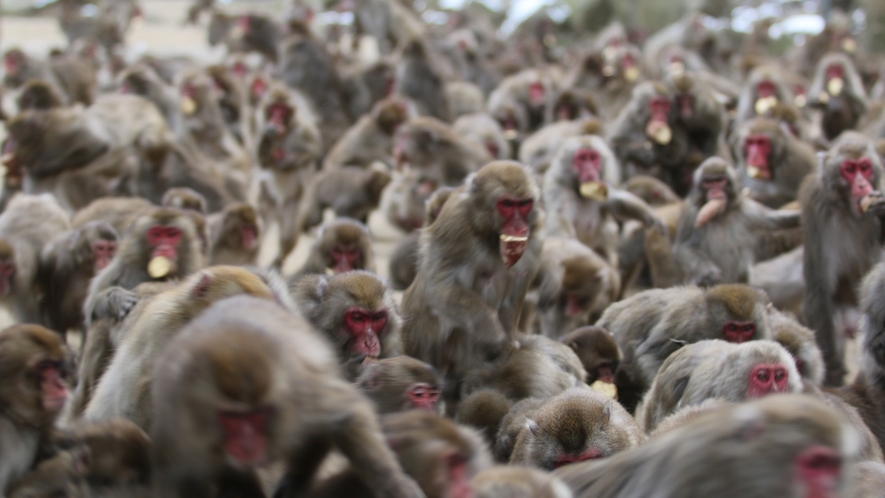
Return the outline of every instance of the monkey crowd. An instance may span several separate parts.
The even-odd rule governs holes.
[[[695,13],[654,34],[615,22],[596,32],[566,29],[541,10],[504,36],[501,15],[473,2],[434,25],[409,0],[357,0],[327,3],[324,14],[350,11],[351,24],[319,23],[312,7],[295,0],[284,17],[235,11],[209,0],[194,0],[184,22],[206,27],[209,44],[225,47],[219,62],[209,65],[186,56],[126,55],[126,36],[132,20],[144,14],[135,0],[97,0],[97,14],[85,16],[82,0],[59,0],[51,5],[69,44],[44,55],[13,48],[3,53],[0,225],[0,300],[14,323],[0,332],[0,498],[533,498],[707,498],[711,497],[880,498],[885,494],[885,172],[885,56],[865,51],[854,17],[832,11],[822,31],[783,51],[769,35],[773,19],[762,19],[744,34]],[[387,268],[377,266],[369,215],[395,227],[400,236]],[[306,259],[297,271],[282,273],[302,234],[311,235]]]

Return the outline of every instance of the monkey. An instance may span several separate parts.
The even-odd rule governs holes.
[[[732,145],[736,162],[736,169],[742,185],[748,188],[750,197],[761,204],[773,208],[778,208],[797,199],[799,188],[804,178],[817,168],[817,159],[812,147],[795,136],[777,122],[768,118],[755,118],[747,121],[738,128]]]
[[[3,55],[5,71],[3,83],[10,88],[18,88],[30,81],[36,79],[45,81],[59,95],[63,95],[67,104],[81,103],[85,106],[92,105],[95,96],[96,78],[94,70],[90,68],[87,62],[77,57],[69,56],[59,56],[51,57],[45,61],[39,61],[19,49],[13,48]]]
[[[504,135],[503,130],[498,122],[488,114],[483,112],[471,114],[466,114],[459,117],[455,120],[452,126],[453,130],[467,140],[475,143],[485,148],[492,159],[506,159],[510,158],[510,147]]]
[[[537,316],[540,333],[549,337],[558,339],[569,331],[595,321],[608,306],[618,298],[620,291],[620,276],[602,257],[577,240],[547,236],[543,242],[540,259],[541,263],[533,285],[537,287],[537,303],[535,312]]]
[[[118,91],[123,94],[136,95],[143,97],[155,104],[171,129],[177,132],[183,128],[183,113],[179,91],[173,84],[172,80],[167,81],[151,63],[151,58],[137,62],[124,70],[117,76]],[[198,69],[194,66],[181,69],[193,71]]]
[[[885,362],[882,351],[881,322],[883,314],[882,305],[878,302],[885,291],[885,265],[880,262],[873,267],[864,278],[860,286],[860,309],[862,313],[859,326],[860,330],[860,356],[858,360],[859,370],[854,382],[835,391],[835,394],[857,409],[866,424],[875,436],[881,447],[885,448],[885,418],[881,416],[883,404],[881,397],[883,387],[882,366]]]
[[[851,498],[874,498],[877,494],[881,492],[882,486],[885,486],[885,465],[880,462],[868,461],[863,461],[854,465],[852,476],[853,485],[851,492],[848,496]]]
[[[805,284],[804,309],[804,324],[815,332],[815,338],[824,358],[826,374],[824,384],[828,386],[843,385],[845,373],[840,334],[834,321],[836,312],[842,307],[855,305],[857,301],[854,288],[861,279],[881,258],[881,227],[880,214],[884,205],[881,194],[882,164],[871,142],[867,138],[855,133],[844,133],[821,159],[819,171],[807,177],[800,189],[804,246],[803,271]]]
[[[361,116],[368,114],[377,103],[392,95],[395,82],[395,71],[391,60],[381,59],[367,65],[358,63],[354,65],[340,68],[340,75],[347,99],[348,114],[356,120]]]
[[[516,438],[509,464],[526,465],[549,471],[564,465],[582,461],[609,457],[616,453],[638,446],[644,442],[645,436],[631,415],[615,401],[586,387],[572,388],[545,401],[538,409],[528,414],[521,430]]]
[[[545,112],[545,124],[548,124],[559,121],[571,121],[580,120],[597,116],[599,112],[597,106],[591,93],[587,90],[576,88],[567,88],[559,91],[553,99],[549,100]]]
[[[485,99],[484,95],[479,87],[471,83],[464,81],[447,82],[444,87],[445,99],[448,103],[450,114],[450,120],[454,121],[464,116],[483,113],[485,106]]]
[[[670,87],[673,97],[673,102],[678,114],[677,121],[685,129],[689,148],[686,159],[687,167],[692,168],[700,164],[708,157],[725,151],[724,133],[728,121],[725,108],[715,97],[714,89],[697,75],[692,73],[684,73],[668,78],[667,83]]]
[[[673,97],[669,88],[664,84],[655,82],[642,82],[633,89],[629,102],[622,108],[609,128],[606,138],[622,167],[626,178],[641,174],[651,175],[665,182],[680,196],[686,194],[690,185],[691,171],[685,167],[688,150],[688,140],[684,127],[675,119],[676,113],[673,109]]]
[[[88,454],[84,452],[70,452],[64,451],[50,459],[42,461],[32,470],[16,481],[4,495],[13,498],[39,498],[57,496],[64,496],[70,498],[87,498],[91,496],[89,488],[82,474],[86,469]]]
[[[337,274],[357,270],[375,271],[374,254],[371,242],[371,234],[365,225],[355,220],[347,218],[339,218],[321,226],[316,239],[310,249],[308,258],[293,278],[313,274]]]
[[[230,133],[237,139],[238,143],[248,148],[253,141],[249,111],[247,90],[243,80],[230,72],[225,64],[216,64],[207,67],[205,71],[210,78],[216,90],[218,103],[223,119]]]
[[[119,240],[118,232],[106,221],[96,220],[72,229],[59,235],[51,242],[42,248],[39,258],[40,263],[35,277],[42,294],[41,307],[47,326],[63,334],[70,329],[82,329],[84,324],[83,306],[91,279],[109,265],[116,253]]]
[[[818,62],[813,81],[809,89],[809,107],[821,111],[821,126],[824,138],[828,140],[835,140],[843,131],[855,129],[869,107],[867,93],[856,68],[850,57],[843,53],[832,52],[827,54]]]
[[[255,209],[247,203],[235,203],[229,205],[221,212],[209,216],[207,223],[211,240],[208,263],[212,265],[256,265],[262,233]]]
[[[173,188],[166,191],[163,196],[160,205],[166,207],[178,209],[186,211],[193,211],[203,215],[207,215],[207,201],[203,195],[189,188],[183,187]]]
[[[0,468],[0,491],[5,492],[14,481],[25,474],[34,463],[39,451],[46,443],[51,429],[68,396],[69,382],[69,353],[59,335],[39,325],[26,324],[9,327],[0,332],[0,378],[2,385],[0,392],[0,404],[3,408],[0,418]]]
[[[84,419],[91,421],[103,421],[115,417],[127,418],[143,429],[149,429],[152,420],[151,401],[152,369],[157,359],[162,357],[163,350],[191,320],[215,302],[227,297],[244,294],[276,302],[275,294],[261,278],[246,269],[230,266],[217,266],[198,271],[178,284],[153,296],[127,326],[127,330],[121,333],[123,338],[84,411]]]
[[[192,217],[186,213],[174,209],[164,208],[152,208],[137,217],[120,241],[112,261],[92,279],[84,306],[84,316],[91,316],[98,293],[110,287],[118,286],[128,290],[143,282],[183,278],[198,270],[204,266],[204,260],[196,227]]]
[[[41,309],[41,262],[40,253],[60,234],[70,229],[70,222],[67,214],[59,205],[52,196],[45,194],[39,196],[20,194],[13,198],[0,216],[0,302],[11,314],[14,322],[44,324]]]
[[[647,495],[650,491],[661,497],[699,498],[705,496],[840,496],[848,478],[847,471],[856,453],[856,434],[841,422],[836,413],[821,402],[802,395],[783,394],[765,397],[748,403],[716,409],[688,424],[650,441],[641,447],[623,452],[601,462],[587,462],[564,467],[553,473],[571,487],[577,498],[600,496],[615,498]],[[759,469],[765,469],[765,479],[760,479]]]
[[[751,268],[754,263],[756,246],[766,230],[797,228],[800,221],[800,211],[773,211],[738,192],[735,172],[724,159],[714,156],[704,161],[694,174],[694,184],[679,220],[673,248],[673,255],[676,275],[682,275],[676,282],[658,281],[654,284],[663,287],[683,283],[706,286],[722,283],[747,283]],[[649,254],[652,267],[656,264],[657,256]]]
[[[151,387],[153,423],[150,434],[152,439],[153,489],[165,496],[209,496],[213,482],[227,483],[226,491],[261,492],[245,473],[272,459],[281,459],[289,470],[275,496],[288,496],[306,492],[314,473],[333,444],[349,459],[358,477],[377,493],[396,498],[416,498],[423,495],[416,484],[404,474],[393,453],[384,443],[379,424],[369,401],[340,377],[335,352],[304,320],[268,300],[245,296],[218,302],[174,337],[152,370],[155,381]],[[181,427],[191,428],[183,438]]]
[[[792,355],[797,370],[802,379],[818,386],[823,382],[824,372],[823,358],[814,338],[814,332],[800,324],[791,313],[772,310],[769,314],[769,322],[772,334],[772,339],[785,348]]]
[[[684,407],[698,405],[711,398],[733,403],[777,393],[798,393],[802,391],[802,382],[790,353],[774,341],[752,341],[745,343],[735,344],[716,339],[702,341],[687,345],[671,355],[663,362],[648,391],[637,409],[637,420],[645,432],[652,432],[665,417]]]
[[[359,367],[365,360],[392,357],[401,353],[401,331],[403,322],[392,292],[380,277],[365,271],[351,271],[328,277],[321,275],[309,275],[289,283],[292,295],[300,311],[310,323],[328,339],[338,355],[348,379],[357,377]]]
[[[415,111],[409,103],[393,95],[375,104],[370,113],[361,117],[330,149],[323,160],[322,170],[330,170],[344,166],[355,166],[368,167],[376,160],[392,166],[394,162],[393,153],[396,133],[400,126],[412,117]]]
[[[452,58],[456,73],[461,75],[459,80],[470,83],[479,89],[483,98],[494,90],[500,82],[501,74],[495,66],[488,48],[492,40],[486,40],[482,34],[470,28],[456,30],[448,34],[446,41],[447,55]]]
[[[472,496],[470,480],[481,471],[492,466],[489,451],[477,433],[469,428],[460,426],[438,415],[421,410],[390,414],[381,419],[382,430],[389,445],[396,455],[405,473],[416,481],[427,498],[463,497]],[[352,468],[317,485],[309,496],[313,498],[345,496],[359,498],[376,496],[365,481],[356,475]]]
[[[422,200],[426,192],[430,191],[435,182],[427,180],[419,183],[417,187],[410,188],[404,196],[407,196],[406,202],[400,203],[401,208],[408,206],[409,211],[416,214],[406,215],[395,214],[394,218],[400,228],[418,227],[417,221],[417,204],[424,203],[424,222],[421,226],[428,226],[436,220],[444,204],[455,189],[451,187],[442,187],[435,189],[426,201]],[[390,259],[390,265],[389,274],[394,288],[404,290],[408,288],[415,279],[418,269],[418,262],[420,247],[420,230],[416,229],[406,236],[395,249]],[[387,192],[393,192],[389,198],[395,198],[397,192],[392,188]],[[391,201],[387,206],[396,205],[396,201]],[[407,223],[403,223],[404,220],[414,220]]]
[[[558,340],[573,350],[581,362],[587,374],[586,383],[592,386],[597,380],[610,384],[614,384],[617,370],[622,358],[621,352],[614,338],[605,330],[599,327],[588,326],[575,329],[562,337]]]
[[[637,175],[626,180],[623,185],[623,189],[638,197],[652,207],[660,207],[680,203],[682,199],[667,185],[656,178],[644,175]]]
[[[781,76],[781,68],[768,65],[760,65],[753,69],[747,79],[739,98],[735,117],[735,121],[739,125],[752,118],[765,115],[771,108],[778,104],[790,105],[795,100],[792,91]]]
[[[440,414],[444,412],[444,403],[440,398],[443,385],[442,375],[431,366],[419,360],[406,356],[394,356],[367,363],[360,373],[355,382],[360,389],[374,404],[377,412],[381,415],[406,411],[414,409],[425,410]]]
[[[607,121],[611,121],[616,117],[619,110],[626,104],[637,85],[641,84],[643,73],[648,71],[644,66],[638,47],[626,43],[616,43],[584,55],[572,68],[567,77],[565,87],[570,88],[578,88],[588,91],[599,105],[598,116]]]
[[[322,41],[315,38],[310,31],[309,27],[301,21],[290,19],[288,23],[288,35],[282,42],[280,48],[280,77],[287,86],[303,93],[313,103],[313,108],[323,111],[318,124],[325,153],[346,131],[352,122],[347,112],[347,103],[343,85],[337,72],[333,58],[326,49]]]
[[[421,39],[413,39],[405,44],[400,55],[400,60],[396,68],[394,91],[399,94],[416,102],[419,114],[430,116],[444,122],[451,122],[451,111],[443,82],[438,72],[434,67],[427,48]]]
[[[418,117],[407,122],[398,128],[395,139],[394,157],[397,170],[407,164],[442,185],[457,186],[461,184],[467,175],[476,171],[492,159],[485,147],[479,146],[474,142],[468,141],[458,134],[447,124],[432,117]]]
[[[764,292],[739,284],[725,284],[704,289],[696,287],[683,287],[643,291],[610,306],[595,325],[610,331],[624,356],[615,377],[620,403],[632,413],[638,401],[636,397],[647,390],[664,360],[682,346],[706,339],[723,339],[729,342],[740,343],[752,340],[771,339],[771,333],[766,308],[769,302]]]
[[[699,404],[684,407],[667,416],[656,425],[655,429],[648,434],[649,439],[653,439],[689,424],[701,417],[721,407],[733,405],[735,403],[730,403],[718,398],[709,398]]]
[[[71,219],[72,228],[83,228],[86,224],[98,221],[108,222],[121,238],[126,234],[134,221],[144,212],[156,207],[152,202],[139,197],[103,197],[92,202],[75,212]]]
[[[369,168],[349,166],[319,172],[311,181],[305,190],[299,215],[298,230],[302,232],[310,229],[321,223],[324,210],[331,207],[337,217],[352,218],[367,225],[370,213],[378,207],[381,201],[382,193],[392,179],[389,168],[377,161]]]
[[[520,145],[518,155],[519,161],[531,167],[539,177],[543,177],[564,142],[570,138],[583,135],[600,135],[603,129],[603,123],[595,118],[588,118],[577,121],[560,121],[547,125],[525,138]]]
[[[513,336],[527,288],[537,270],[540,248],[539,232],[542,210],[534,205],[539,202],[539,190],[529,171],[519,163],[508,161],[495,161],[484,166],[463,185],[453,192],[443,206],[436,221],[422,231],[419,269],[415,280],[403,296],[402,313],[409,318],[403,325],[403,353],[428,363],[441,370],[448,379],[459,378],[482,358],[497,355]]]
[[[548,235],[573,236],[595,251],[613,268],[619,268],[616,248],[617,240],[615,221],[636,220],[647,226],[662,226],[662,223],[643,201],[620,188],[620,172],[616,159],[602,138],[597,135],[568,138],[560,148],[544,176],[544,201],[547,212],[546,227]]]
[[[561,80],[561,76],[556,71],[536,69],[526,69],[518,73],[504,78],[497,87],[489,96],[487,106],[489,113],[499,119],[505,116],[505,121],[500,123],[505,130],[515,130],[522,135],[538,129],[544,123],[544,112],[547,107],[548,103],[559,88],[556,80]],[[525,116],[516,123],[508,122],[506,109],[509,107],[518,114]]]
[[[228,15],[219,11],[213,11],[208,28],[209,44],[214,46],[222,42],[226,44],[230,52],[256,52],[272,63],[277,63],[280,58],[279,47],[282,41],[283,26],[275,20],[267,16],[255,13],[247,13],[240,15]]]
[[[572,498],[572,494],[568,487],[560,480],[552,475],[532,467],[508,465],[507,466],[499,465],[479,472],[471,481],[471,485],[475,498]]]
[[[8,169],[6,184],[20,185],[25,193],[52,192],[60,204],[70,211],[75,211],[99,197],[137,193],[145,187],[135,184],[146,181],[139,174],[139,169],[171,145],[171,134],[163,118],[150,102],[140,97],[129,95],[102,95],[90,108],[66,107],[44,110],[26,110],[8,122],[8,136],[4,149],[4,163]]]
[[[502,422],[515,404],[495,388],[484,388],[475,391],[458,403],[454,416],[454,421],[472,427],[480,432],[486,441],[493,447]]]
[[[38,80],[30,80],[24,84],[17,99],[18,108],[19,112],[30,109],[41,110],[47,110],[63,106],[62,98],[55,89],[47,81],[36,79]]]

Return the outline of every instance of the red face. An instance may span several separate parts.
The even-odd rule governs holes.
[[[573,156],[572,163],[572,168],[578,177],[580,183],[593,182],[597,182],[601,181],[602,160],[601,155],[596,149],[590,148],[583,148],[576,151]]]
[[[586,308],[586,300],[581,296],[573,294],[565,294],[565,313],[566,317],[571,318],[578,316],[584,312]]]
[[[728,180],[723,178],[702,178],[702,188],[704,189],[707,201],[714,199],[725,199],[727,196],[726,191]],[[729,324],[735,323],[737,322],[729,322]],[[727,329],[728,324],[726,326]]]
[[[245,63],[241,61],[237,61],[231,66],[231,70],[233,74],[240,78],[244,77],[248,73],[248,69]]]
[[[835,498],[840,495],[838,488],[842,467],[842,458],[834,449],[824,446],[814,446],[804,450],[796,459],[795,472],[795,479],[804,492],[801,496],[805,498]]]
[[[775,83],[769,80],[763,80],[757,84],[757,98],[765,98],[769,97],[776,96],[776,87]]]
[[[384,334],[389,312],[384,308],[369,310],[363,308],[353,307],[346,311],[344,317],[345,327],[350,338],[348,344],[352,353],[377,358],[381,353],[380,336]]]
[[[465,456],[455,453],[444,458],[448,475],[445,482],[449,483],[446,498],[472,498],[474,495],[470,483],[470,477],[467,466],[468,460]]]
[[[743,343],[751,340],[755,337],[756,329],[755,322],[727,321],[723,327],[723,336],[726,341],[734,343]]]
[[[12,75],[17,75],[19,71],[19,66],[17,58],[12,54],[7,54],[4,58],[4,68],[6,73]]]
[[[671,102],[666,96],[654,96],[649,101],[649,108],[651,115],[650,122],[660,122],[666,124],[668,121],[668,116],[671,109]]]
[[[439,389],[426,383],[414,383],[408,390],[407,395],[413,408],[431,411],[435,411],[440,395]]]
[[[826,79],[831,80],[837,78],[844,79],[844,69],[842,65],[838,64],[833,64],[828,66],[826,70]]]
[[[181,88],[181,96],[189,98],[195,98],[196,90],[195,86],[191,83],[184,83]]]
[[[94,272],[98,273],[107,266],[116,254],[117,246],[117,242],[108,240],[98,240],[92,243],[91,247],[94,259]]]
[[[591,448],[578,455],[565,454],[558,456],[554,464],[558,468],[573,463],[596,459],[603,458],[603,454],[597,448]]]
[[[788,382],[789,378],[789,374],[786,366],[778,364],[758,364],[753,367],[750,373],[748,384],[747,398],[758,398],[770,394],[787,392],[789,387]]]
[[[519,261],[527,245],[529,230],[527,219],[533,208],[533,199],[502,196],[496,203],[496,209],[502,220],[502,226],[500,236],[500,251],[502,259],[507,267],[511,267]]]
[[[250,91],[253,97],[253,99],[258,100],[263,96],[267,89],[267,83],[261,78],[259,77],[254,79],[250,87]]]
[[[871,181],[873,174],[873,165],[871,160],[867,157],[863,157],[858,159],[849,159],[842,162],[839,167],[840,174],[850,187],[850,196],[853,204],[862,212],[861,203],[862,199],[874,191]]]
[[[362,256],[362,252],[359,248],[347,246],[335,246],[330,251],[330,256],[333,264],[332,268],[336,274],[356,270]]]
[[[597,379],[603,382],[610,383],[614,383],[615,377],[613,367],[610,365],[600,365],[596,370],[597,375]]]
[[[182,234],[181,230],[177,226],[157,225],[150,228],[146,231],[145,237],[148,244],[151,248],[151,258],[161,256],[174,261],[177,260],[178,249],[181,242]]]
[[[275,103],[268,106],[265,111],[265,118],[269,124],[275,128],[278,133],[285,133],[289,126],[293,113],[293,111],[291,107],[284,103]]]
[[[500,151],[498,144],[491,140],[487,140],[484,145],[492,158],[498,158]]]
[[[248,33],[250,29],[251,21],[249,17],[250,16],[241,16],[238,21],[238,26],[242,31],[244,33]]]
[[[64,382],[61,361],[46,360],[39,363],[34,368],[39,375],[41,380],[40,384],[41,388],[42,405],[44,409],[49,412],[56,412],[62,408],[67,398],[68,394],[67,388]]]
[[[692,95],[686,94],[682,94],[677,97],[680,113],[683,118],[690,118],[693,114],[694,99]]]
[[[223,433],[223,446],[227,456],[240,465],[248,467],[254,467],[265,463],[267,459],[267,435],[268,423],[272,413],[271,407],[250,411],[219,411],[218,416]]]
[[[240,224],[239,231],[242,249],[251,250],[255,248],[257,244],[257,229],[253,224]]]
[[[15,262],[11,259],[0,259],[0,297],[5,297],[11,290],[12,285],[15,272]]]
[[[760,134],[748,136],[745,141],[745,153],[748,166],[756,168],[757,174],[756,178],[770,180],[772,176],[772,172],[769,163],[769,156],[771,152],[771,143],[768,137]]]
[[[541,82],[534,82],[529,85],[529,101],[532,107],[540,107],[544,105],[546,101],[546,90]]]

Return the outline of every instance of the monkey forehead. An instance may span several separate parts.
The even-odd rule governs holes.
[[[782,130],[780,122],[769,117],[756,117],[748,122],[743,128],[743,133],[741,134],[745,137],[751,135],[760,134],[769,135],[781,134]],[[780,106],[786,109],[789,108],[785,106]]]
[[[711,176],[725,175],[732,178],[734,175],[733,170],[726,160],[717,156],[713,156],[705,160],[698,168],[695,174],[696,179]]]
[[[574,343],[580,348],[584,347],[593,351],[602,357],[611,358],[620,358],[620,351],[616,342],[611,334],[601,327],[589,326],[577,329],[564,337],[561,341],[567,344]]]
[[[254,208],[249,203],[236,203],[225,209],[230,217],[238,217],[245,221],[254,222],[256,219],[256,213]]]
[[[345,293],[355,300],[360,305],[371,307],[377,307],[383,300],[383,298],[388,289],[387,283],[379,277],[370,272],[359,270],[361,271],[351,271],[342,273],[329,277],[328,283],[330,292],[337,293]]]
[[[584,255],[578,254],[563,259],[562,266],[564,271],[563,275],[562,286],[563,290],[572,291],[585,290],[589,291],[597,288],[599,283],[599,272],[604,269],[599,260],[590,255]]]
[[[693,76],[688,73],[684,73],[675,75],[670,77],[670,82],[677,91],[682,93],[686,93],[690,92],[693,88],[694,84],[694,80]]]
[[[853,159],[857,159],[863,157],[868,157],[876,164],[881,164],[873,146],[873,142],[864,136],[854,132],[849,132],[844,134],[838,139],[836,144],[828,153],[827,158],[831,159],[836,156],[841,155],[845,155]]]
[[[274,299],[275,295],[262,278],[243,267],[228,265],[220,265],[207,268],[189,277],[188,282],[192,285],[199,285],[209,278],[209,289],[205,298],[211,301],[232,295],[243,294],[268,299]]]
[[[817,441],[828,444],[840,449],[846,432],[836,411],[824,402],[809,395],[801,394],[773,394],[752,402],[743,404],[733,409],[735,414],[739,416],[751,415],[755,409],[757,416],[771,423],[770,431],[773,435],[780,432],[783,427],[792,427],[803,431]],[[749,409],[742,412],[744,406]]]
[[[475,187],[486,192],[492,192],[498,189],[516,197],[534,198],[538,197],[538,188],[529,170],[519,162],[506,160],[494,161],[487,164],[474,174],[472,182]]]
[[[706,291],[706,296],[709,302],[723,305],[730,315],[734,318],[740,320],[750,320],[755,318],[755,313],[757,304],[767,304],[768,300],[764,293],[746,285],[740,284],[725,284],[714,286]]]
[[[39,325],[27,324],[23,324],[10,327],[0,331],[0,363],[11,361],[6,355],[25,354],[33,355],[43,353],[48,355],[53,359],[60,360],[66,356],[65,346],[58,334]],[[0,365],[1,372],[4,365]]]
[[[348,218],[338,218],[329,224],[322,227],[319,238],[327,242],[335,241],[345,244],[356,244],[369,237],[368,228],[360,222],[356,220]]]

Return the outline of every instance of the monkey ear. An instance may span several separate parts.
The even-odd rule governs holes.
[[[191,290],[191,296],[196,299],[201,299],[205,298],[208,293],[209,289],[214,281],[212,274],[208,272],[204,272],[201,278]]]
[[[533,420],[531,419],[526,419],[525,423],[525,427],[533,436],[537,436],[539,433],[539,427],[537,423]]]
[[[579,347],[576,341],[572,341],[568,343],[567,342],[567,346],[577,353]]]

